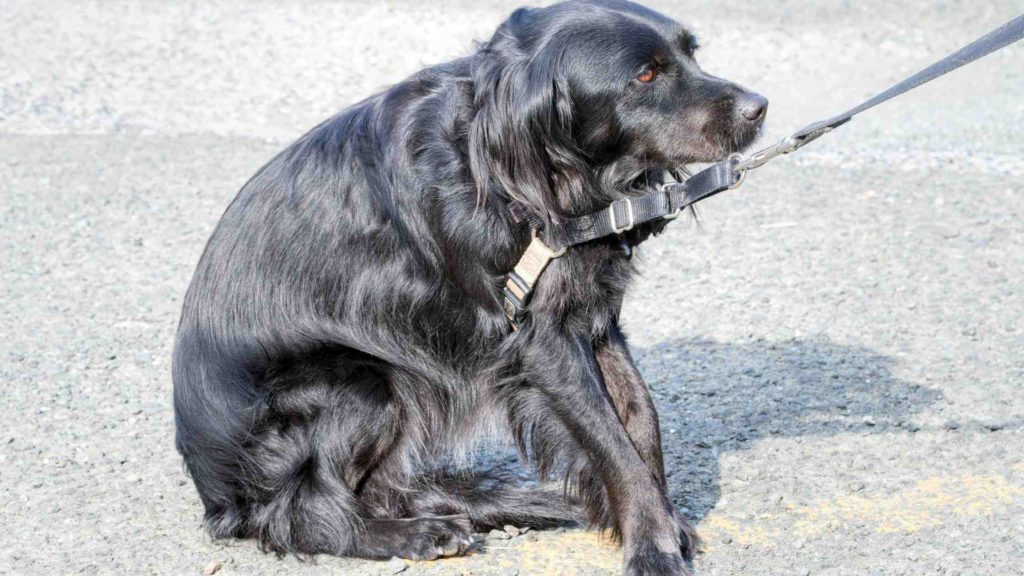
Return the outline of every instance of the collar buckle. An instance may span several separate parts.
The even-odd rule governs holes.
[[[632,229],[635,225],[635,213],[632,201],[632,198],[626,198],[612,203],[610,207],[610,216],[613,233],[618,234]],[[626,213],[628,222],[620,226],[617,221],[616,212],[616,204],[624,203],[626,207]]]
[[[546,245],[537,234],[536,230],[532,230],[532,237],[530,243],[512,271],[507,274],[506,279],[502,292],[502,304],[503,310],[514,331],[518,329],[526,319],[528,312],[528,306],[534,291],[535,286],[544,270],[551,261],[563,255],[568,247],[563,246],[559,249],[555,250]]]

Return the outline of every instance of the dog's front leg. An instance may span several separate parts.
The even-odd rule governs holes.
[[[523,357],[526,376],[546,398],[543,417],[557,418],[579,446],[603,485],[608,506],[623,539],[626,573],[630,576],[676,576],[688,574],[680,549],[680,527],[663,488],[662,482],[643,459],[622,424],[606,387],[589,338],[566,335],[553,330],[542,332],[534,332]]]
[[[619,418],[629,437],[640,456],[648,465],[667,495],[668,488],[665,474],[658,416],[647,386],[635,364],[629,351],[625,337],[617,325],[613,325],[606,338],[594,346],[595,357],[600,367],[604,382]],[[698,543],[696,533],[685,519],[676,511],[676,519],[680,526],[683,556],[690,557]]]
[[[624,336],[617,326],[612,326],[606,339],[594,345],[595,356],[600,368],[605,384],[616,411],[631,440],[641,457],[648,465],[663,487],[666,487],[659,423],[656,410],[647,387],[629,352]]]

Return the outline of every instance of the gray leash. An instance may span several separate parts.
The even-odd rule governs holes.
[[[799,130],[770,147],[763,149],[740,161],[735,168],[738,172],[759,167],[773,158],[790,153],[852,119],[856,115],[957,69],[1024,38],[1024,15],[1021,15],[963,48],[849,110],[826,120],[813,123]]]

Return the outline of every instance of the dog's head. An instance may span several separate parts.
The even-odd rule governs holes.
[[[756,138],[767,111],[767,99],[732,83],[703,72],[695,59],[697,44],[693,35],[676,22],[656,12],[623,0],[568,1],[543,9],[518,9],[482,47],[474,78],[477,112],[471,132],[472,167],[482,194],[492,182],[551,224],[570,213],[591,210],[622,192],[691,163],[717,161],[748,146]]]

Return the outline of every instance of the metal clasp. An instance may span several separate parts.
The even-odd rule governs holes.
[[[674,181],[669,183],[666,183],[661,186],[661,190],[665,195],[667,204],[671,207],[672,197],[671,191],[673,186],[680,185]],[[663,220],[669,221],[678,218],[684,209],[684,207],[680,207],[673,212],[662,217]]]
[[[769,161],[779,156],[791,153],[799,147],[798,142],[789,135],[775,144],[754,153],[747,157],[741,159],[735,166],[736,171],[741,172],[760,167]]]
[[[798,138],[791,135],[784,138],[775,144],[754,153],[747,157],[741,159],[734,168],[738,172],[744,172],[761,166],[774,158],[791,153],[812,141],[832,131],[835,126],[825,126],[819,129]]]

